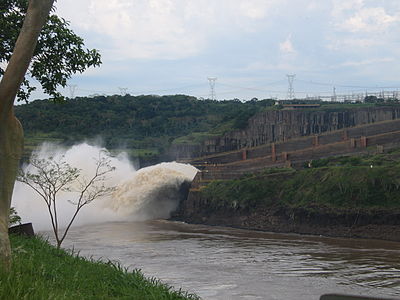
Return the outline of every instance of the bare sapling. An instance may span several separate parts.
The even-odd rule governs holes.
[[[95,169],[93,175],[86,177],[81,174],[81,170],[68,164],[64,156],[59,157],[39,158],[37,154],[33,154],[31,158],[29,167],[22,169],[17,180],[26,184],[39,194],[46,204],[57,245],[59,249],[71,226],[82,208],[95,200],[110,195],[115,189],[115,187],[110,187],[105,185],[105,181],[108,174],[116,169],[111,164],[106,151],[100,151],[99,156],[95,159]],[[58,197],[60,192],[68,192],[73,197],[67,201],[76,207],[67,224],[60,225],[58,205],[59,200]]]

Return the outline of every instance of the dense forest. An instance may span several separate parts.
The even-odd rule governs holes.
[[[168,148],[174,143],[199,143],[208,137],[219,135],[230,130],[244,128],[247,124],[248,119],[257,112],[266,109],[273,109],[274,101],[268,99],[262,100],[254,99],[244,103],[236,99],[223,101],[199,100],[194,97],[183,95],[159,96],[152,95],[132,96],[128,95],[122,96],[115,96],[80,97],[69,99],[61,103],[55,103],[50,100],[37,100],[27,104],[15,106],[16,115],[21,121],[25,131],[27,152],[31,151],[40,142],[50,140],[70,145],[86,140],[100,140],[108,149],[117,150],[126,149],[132,158],[138,158],[144,162],[157,162],[165,158]]]

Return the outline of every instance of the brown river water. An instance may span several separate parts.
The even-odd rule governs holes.
[[[184,181],[191,181],[198,170],[191,166],[172,162],[135,170],[125,155],[107,157],[116,169],[103,183],[117,188],[112,196],[91,204],[91,209],[83,209],[63,244],[64,248],[73,248],[82,255],[99,259],[117,261],[129,269],[140,268],[146,276],[159,278],[166,283],[198,295],[205,299],[260,299],[317,300],[321,294],[333,292],[394,298],[400,298],[400,243],[371,240],[340,239],[295,235],[286,235],[226,228],[187,224],[162,220],[142,222],[112,222],[124,220],[166,219],[179,203],[178,189]],[[44,202],[33,190],[21,183],[17,183],[13,195],[13,205],[25,222],[32,222],[37,231],[50,230],[50,221],[42,215],[46,210]],[[89,158],[98,158],[103,149],[85,143],[66,149],[48,144],[43,145],[39,152],[39,158],[63,156],[69,164],[80,169],[87,177],[95,167],[95,161]],[[66,224],[75,208],[67,202],[72,197],[70,193],[60,193],[58,198],[59,224]],[[82,224],[100,221],[104,223],[93,225]]]
[[[396,298],[400,298],[400,243],[374,240],[330,238],[289,234],[279,234],[181,223],[162,220],[158,221],[106,223],[72,228],[64,244],[64,248],[73,248],[82,255],[99,259],[117,261],[129,269],[139,268],[149,277],[156,277],[178,289],[182,288],[205,299],[291,299],[303,300],[317,299],[324,293],[342,293]]]

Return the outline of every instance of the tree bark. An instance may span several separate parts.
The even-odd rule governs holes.
[[[41,29],[46,21],[53,4],[54,0],[30,0],[26,16],[20,33],[17,40],[13,53],[6,70],[0,82],[0,268],[9,269],[11,264],[11,253],[8,233],[9,213],[13,189],[15,181],[20,158],[21,158],[23,146],[23,131],[20,122],[16,119],[13,109],[14,102],[18,91],[31,61]]]
[[[11,259],[10,255],[11,255],[10,245],[8,236],[9,214],[12,194],[20,158],[22,153],[23,145],[23,131],[20,122],[15,117],[11,116],[4,121],[1,121],[0,134],[0,259],[1,267],[8,269],[10,268]]]

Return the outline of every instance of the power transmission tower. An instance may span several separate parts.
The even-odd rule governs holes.
[[[73,99],[74,97],[77,86],[78,85],[68,85],[70,94],[70,98]]]
[[[294,80],[296,75],[294,74],[287,74],[288,82],[289,86],[288,84],[288,91],[287,96],[289,100],[291,100],[295,98],[294,90],[293,85]]]
[[[337,100],[336,87],[333,87],[333,94],[332,101],[336,102]]]
[[[210,99],[212,100],[216,100],[215,83],[217,79],[217,77],[208,77],[208,79],[210,87]]]
[[[122,87],[118,87],[118,88],[120,91],[121,96],[125,96],[127,93],[128,88]]]

